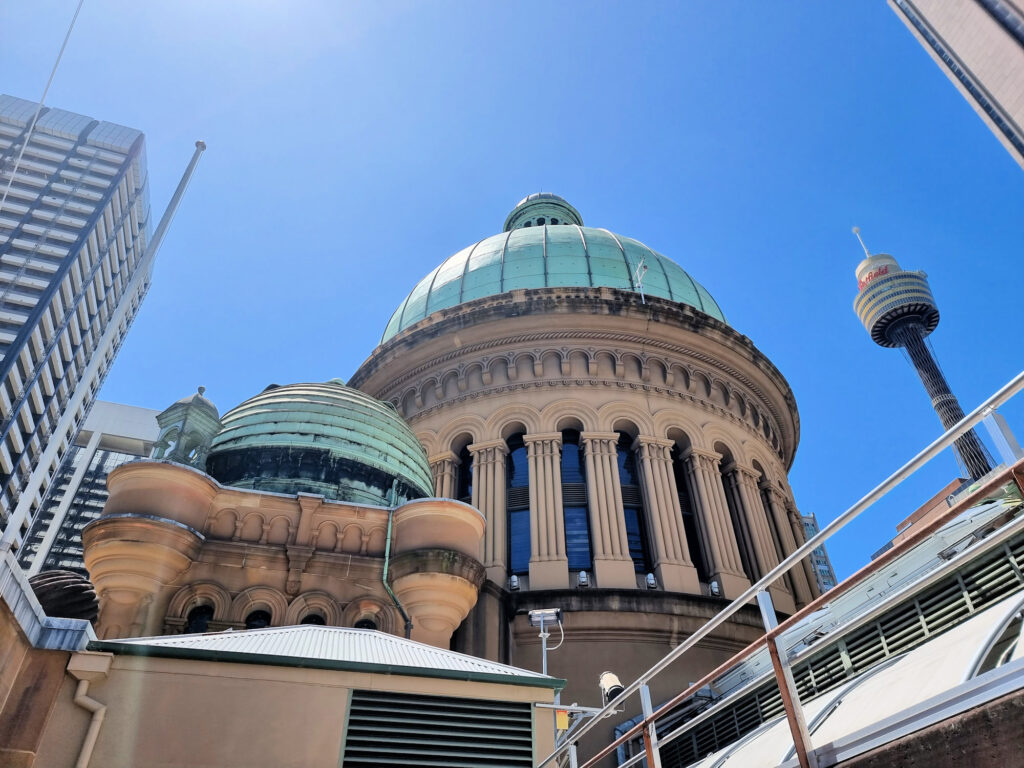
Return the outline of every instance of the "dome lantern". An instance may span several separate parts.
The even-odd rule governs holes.
[[[578,211],[562,197],[551,193],[536,193],[528,196],[519,202],[506,218],[503,231],[507,232],[516,229],[533,226],[558,225],[570,225],[583,226],[583,220]]]

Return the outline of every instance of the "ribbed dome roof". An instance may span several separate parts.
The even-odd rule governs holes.
[[[204,397],[205,387],[199,387],[197,393],[180,399],[174,403],[177,405],[194,406],[203,409],[212,414],[214,418],[219,418],[219,413],[217,407],[208,399]]]
[[[305,383],[280,386],[273,385],[225,414],[222,420],[223,428],[213,440],[208,466],[220,466],[225,455],[249,449],[255,457],[259,449],[316,449],[344,462],[369,468],[375,474],[383,473],[425,496],[433,495],[431,473],[423,448],[407,424],[392,407],[334,380],[326,383]],[[316,483],[310,483],[309,492],[323,492]],[[388,500],[379,492],[375,503],[386,504]],[[296,478],[300,490],[307,475]],[[252,472],[245,472],[243,477],[252,477]],[[344,493],[338,498],[349,498]]]
[[[381,339],[382,343],[434,312],[477,299],[519,289],[554,287],[607,287],[640,292],[634,278],[642,258],[647,270],[641,283],[644,294],[686,304],[724,323],[724,314],[708,292],[673,261],[633,239],[615,234],[606,229],[591,228],[560,220],[554,225],[530,217],[541,206],[555,206],[576,212],[567,202],[555,195],[545,194],[526,198],[520,202],[506,220],[508,231],[482,240],[451,256],[419,282],[394,313]]]

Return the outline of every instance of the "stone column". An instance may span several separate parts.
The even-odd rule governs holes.
[[[435,496],[439,498],[455,498],[457,477],[457,469],[460,463],[459,459],[451,450],[447,452],[430,457],[429,461],[433,478]]]
[[[583,432],[580,437],[585,452],[588,504],[594,553],[594,567],[596,586],[606,588],[636,588],[636,574],[629,553],[617,459],[616,447],[619,437],[617,433]]]
[[[507,573],[506,554],[507,549],[506,490],[506,457],[508,450],[504,440],[497,440],[489,442],[472,444],[469,448],[474,464],[474,475],[472,489],[472,505],[484,514],[486,525],[483,542],[482,564],[486,567],[487,578],[496,583],[504,585]]]
[[[796,550],[803,541],[803,536],[798,541],[794,536],[794,531],[787,512],[784,499],[779,491],[768,482],[764,481],[759,484],[759,489],[767,503],[769,513],[774,521],[776,529],[779,533],[784,550],[787,556]],[[811,573],[812,581],[808,583],[808,573],[804,565],[809,563],[809,558],[805,558],[800,565],[790,569],[789,573],[792,581],[797,603],[801,605],[807,605],[817,595],[816,583]],[[802,522],[800,525],[802,533]]]
[[[718,464],[721,456],[713,452],[692,448],[684,456],[689,494],[694,504],[701,531],[703,549],[713,580],[719,583],[723,597],[734,598],[750,587],[750,583],[743,572],[738,546],[732,527],[727,504],[719,477]]]
[[[696,569],[689,558],[689,552],[671,461],[672,441],[653,437],[639,436],[636,443],[643,486],[648,525],[652,540],[655,572],[662,587],[667,591],[700,593],[700,584]]]
[[[524,436],[528,457],[529,471],[531,554],[529,576],[531,589],[553,589],[569,587],[568,562],[566,551],[560,468],[561,446],[561,433],[545,433]]]
[[[797,547],[801,546],[806,540],[805,532],[800,514],[791,498],[786,498],[785,503],[787,514]],[[821,595],[812,559],[812,555],[808,554],[801,562],[810,587],[815,597]]]
[[[760,475],[751,468],[735,465],[732,474],[735,480],[744,515],[753,539],[761,577],[779,565],[780,561],[769,519],[762,503],[757,485]],[[784,575],[769,586],[776,610],[791,614],[796,610],[793,594]]]

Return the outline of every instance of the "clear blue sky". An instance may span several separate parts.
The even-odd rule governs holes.
[[[791,475],[799,507],[828,522],[942,431],[917,378],[900,353],[873,346],[851,310],[859,248],[849,229],[858,223],[871,249],[893,253],[905,268],[927,270],[943,315],[932,341],[954,389],[968,411],[1022,368],[1020,267],[1024,238],[1024,174],[885,3],[617,2],[271,2],[267,0],[151,0],[143,3],[87,0],[47,103],[146,132],[154,227],[199,137],[210,145],[158,259],[152,289],[101,394],[102,398],[160,409],[203,384],[223,412],[271,383],[348,378],[374,347],[392,311],[421,276],[460,247],[499,231],[508,209],[529,192],[554,191],[571,200],[588,223],[635,237],[679,262],[711,291],[735,328],[749,336],[788,378],[800,407],[803,437]],[[38,100],[76,2],[72,0],[7,0],[0,5],[0,91]],[[892,535],[895,523],[954,475],[953,458],[945,457],[829,547],[840,576],[850,573]],[[1007,413],[1024,433],[1024,406]]]

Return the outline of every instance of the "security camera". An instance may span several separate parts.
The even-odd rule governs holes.
[[[615,674],[609,671],[604,671],[599,677],[599,686],[602,694],[602,698],[605,706],[617,697],[623,692],[624,688],[619,679]]]

